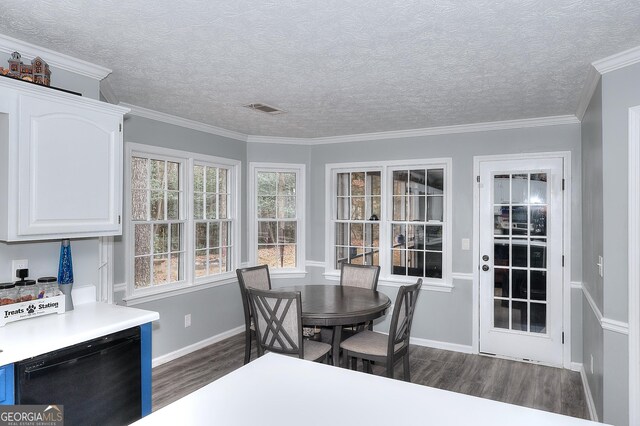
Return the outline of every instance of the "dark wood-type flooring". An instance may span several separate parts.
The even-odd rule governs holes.
[[[472,355],[411,345],[410,352],[411,378],[414,383],[485,398],[587,419],[589,414],[580,375],[573,371],[476,355]],[[244,350],[244,334],[239,334],[153,369],[153,409],[156,410],[184,396],[242,366]],[[395,377],[402,378],[402,362],[396,364]],[[385,374],[382,367],[374,366],[374,374]]]

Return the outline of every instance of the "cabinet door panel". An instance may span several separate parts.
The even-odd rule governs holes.
[[[90,110],[67,104],[22,96],[20,100],[20,135],[19,162],[20,166],[18,227],[20,235],[49,234],[73,234],[90,232],[111,235],[120,233],[121,156],[122,144],[120,129],[121,116]]]

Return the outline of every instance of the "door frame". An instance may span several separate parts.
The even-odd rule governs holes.
[[[562,317],[564,337],[563,358],[563,368],[571,369],[571,265],[571,197],[572,187],[571,164],[571,151],[559,151],[557,152],[523,153],[474,156],[473,161],[473,268],[472,351],[479,354],[480,314],[480,301],[479,297],[480,285],[480,276],[479,272],[480,264],[480,195],[480,189],[478,181],[481,163],[489,161],[553,158],[563,158],[563,172],[565,183],[563,194],[563,247],[562,251],[565,261],[562,273],[563,283],[562,300],[563,312]]]

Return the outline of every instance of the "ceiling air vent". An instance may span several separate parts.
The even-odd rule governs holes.
[[[244,107],[254,110],[266,113],[271,115],[275,115],[284,113],[285,111],[281,110],[277,108],[266,104],[260,103],[252,103],[250,104],[244,105]]]

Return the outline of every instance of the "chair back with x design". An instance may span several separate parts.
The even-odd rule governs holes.
[[[393,354],[398,344],[403,344],[399,347],[409,346],[410,334],[416,303],[420,288],[422,284],[422,279],[418,279],[416,284],[408,286],[401,286],[399,289],[392,316],[388,342],[388,354]]]
[[[291,355],[296,355],[302,359],[304,355],[303,350],[302,321],[301,317],[302,307],[300,292],[283,292],[275,290],[263,290],[248,288],[249,297],[255,322],[258,345],[258,357],[267,351]]]

